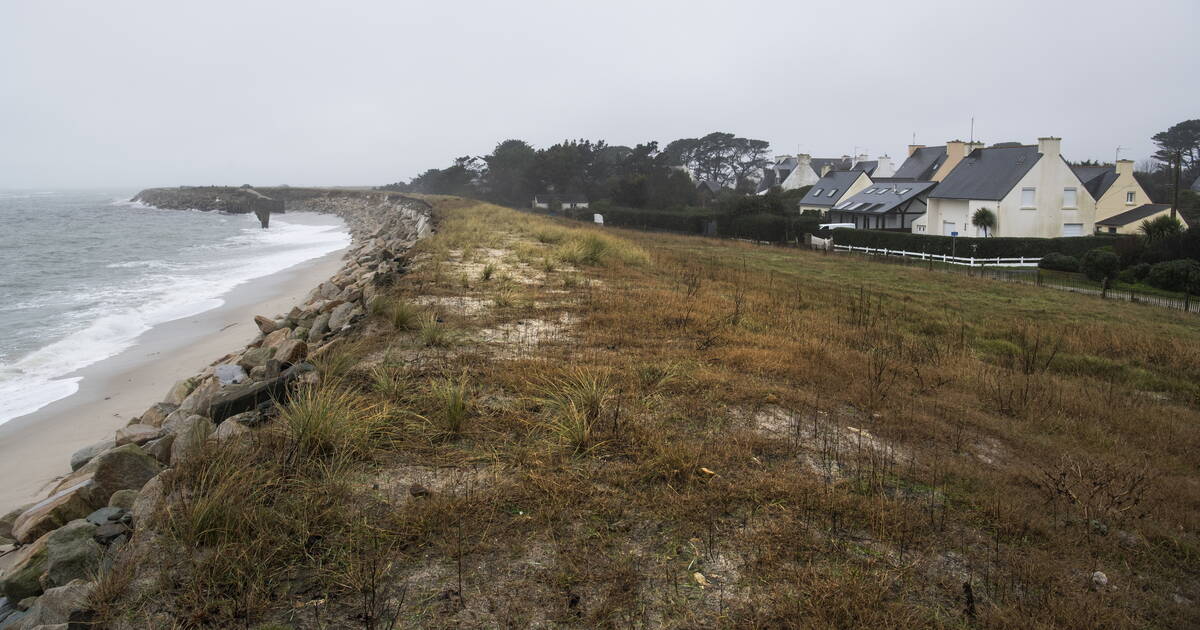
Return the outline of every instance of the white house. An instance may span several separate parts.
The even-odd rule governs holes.
[[[563,210],[578,209],[585,209],[589,207],[589,203],[586,197],[578,194],[555,194],[549,193],[535,196],[532,203],[533,209],[552,210],[558,208]]]
[[[833,171],[828,173],[814,184],[799,202],[799,210],[803,213],[817,212],[824,213],[848,198],[858,193],[871,185],[872,179],[863,171],[857,170],[849,171]]]
[[[1040,237],[1079,236],[1092,234],[1095,228],[1095,200],[1061,154],[1061,137],[1040,138],[1036,146],[1009,143],[974,149],[947,174],[929,196],[927,214],[913,223],[913,232],[945,235],[984,236],[984,230],[972,226],[972,218],[979,209],[986,208],[996,216],[995,227],[988,232],[993,236],[1016,237]]]
[[[823,177],[833,171],[847,171],[856,170],[865,172],[870,177],[891,177],[895,170],[890,157],[886,155],[879,156],[876,160],[869,160],[867,155],[863,154],[855,158],[844,156],[837,158],[813,158],[807,154],[800,154],[796,156],[776,156],[774,163],[766,168],[756,190],[756,194],[763,194],[776,185],[783,190],[791,190],[814,185]]]

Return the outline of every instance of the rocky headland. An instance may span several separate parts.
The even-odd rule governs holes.
[[[88,601],[97,576],[110,568],[119,552],[139,536],[138,522],[156,509],[163,492],[162,473],[183,461],[204,445],[237,439],[269,421],[279,401],[286,400],[298,383],[312,383],[319,378],[310,361],[317,359],[363,320],[380,291],[404,272],[403,253],[431,231],[431,208],[426,202],[394,193],[319,189],[243,189],[210,188],[147,189],[134,199],[163,208],[238,211],[233,201],[244,197],[286,199],[289,209],[336,214],[346,222],[354,239],[340,271],[312,290],[302,305],[285,314],[255,317],[260,336],[246,348],[222,357],[198,374],[174,384],[161,398],[109,438],[76,452],[63,466],[66,473],[44,499],[0,515],[0,630],[27,630],[44,627],[74,627],[89,620]]]

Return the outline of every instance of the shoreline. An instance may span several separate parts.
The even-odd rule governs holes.
[[[160,324],[143,333],[130,348],[69,375],[83,377],[76,393],[0,425],[0,513],[40,499],[55,481],[71,472],[66,463],[75,451],[109,437],[160,399],[175,382],[198,373],[212,363],[247,346],[260,334],[253,322],[254,315],[275,316],[303,303],[311,290],[340,272],[346,253],[354,247],[354,242],[348,247],[241,284],[220,297],[224,304],[199,314]]]

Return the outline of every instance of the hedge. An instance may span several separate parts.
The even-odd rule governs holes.
[[[597,204],[594,208],[583,212],[579,218],[590,220],[592,213],[598,213],[603,216],[606,225],[644,229],[656,229],[692,233],[703,233],[705,224],[712,218],[712,211],[700,208],[687,208],[675,210],[638,209],[627,207]]]
[[[838,229],[833,231],[834,244],[861,247],[881,248],[966,257],[992,258],[999,257],[1020,257],[1039,258],[1051,253],[1058,253],[1079,258],[1090,250],[1106,246],[1113,246],[1119,237],[1104,235],[1076,237],[1041,238],[993,237],[956,237],[871,230],[849,229]]]

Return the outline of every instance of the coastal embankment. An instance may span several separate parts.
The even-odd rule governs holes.
[[[245,347],[216,359],[197,373],[184,375],[166,388],[162,383],[173,374],[151,364],[93,380],[95,387],[112,387],[104,403],[72,410],[77,414],[118,414],[121,426],[100,442],[74,450],[67,462],[26,443],[22,453],[7,453],[4,458],[35,471],[3,497],[12,500],[41,485],[37,475],[57,465],[63,476],[49,482],[32,503],[9,509],[0,518],[0,628],[26,628],[76,621],[93,586],[94,575],[132,535],[145,485],[164,469],[180,462],[207,442],[226,439],[262,423],[292,383],[316,377],[309,360],[319,356],[362,321],[379,292],[403,271],[400,255],[431,230],[431,207],[423,201],[393,193],[318,189],[258,189],[271,199],[286,199],[288,210],[334,214],[344,221],[354,240],[338,266],[329,256],[291,270],[278,300],[265,302],[244,295],[242,313],[249,321],[250,309],[292,302],[299,284],[318,285],[287,312],[260,311],[252,319],[257,332]],[[215,198],[229,189],[184,188],[143,190],[136,199],[165,208],[224,210]],[[232,334],[208,338],[203,347],[180,351],[189,361],[198,361],[219,342],[237,343],[247,337],[245,325]],[[30,427],[67,445],[80,438],[70,428]]]

